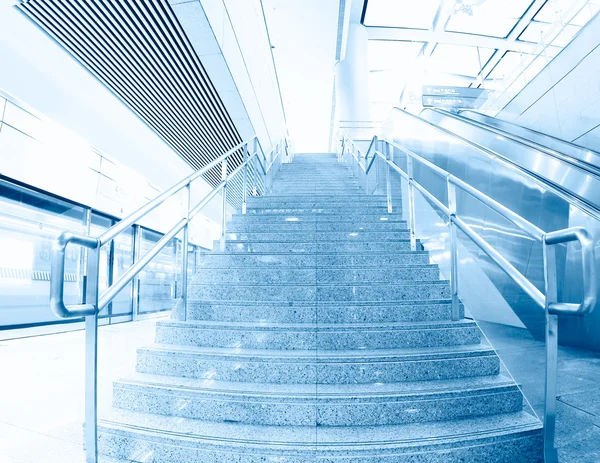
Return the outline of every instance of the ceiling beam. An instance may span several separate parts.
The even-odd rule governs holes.
[[[535,0],[530,6],[523,16],[519,20],[513,29],[509,34],[506,40],[509,43],[513,44],[522,42],[516,42],[518,38],[528,26],[541,7],[546,3],[546,0]],[[498,49],[490,58],[487,63],[481,70],[480,74],[485,80],[489,76],[495,67],[500,62],[506,51],[518,51],[511,48],[504,50]],[[527,53],[536,53],[539,49],[539,44],[531,44],[531,50]],[[520,51],[526,52],[524,49]]]
[[[383,27],[367,26],[370,41],[371,40],[410,41],[417,42],[429,42],[469,46],[494,49],[514,51],[529,53],[534,51],[536,44],[515,41],[506,39],[445,31],[441,30],[420,30],[403,28]]]

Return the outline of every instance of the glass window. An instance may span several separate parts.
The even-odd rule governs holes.
[[[567,25],[559,25],[533,21],[529,25],[521,35],[518,40],[543,44],[551,40],[552,45],[564,48],[580,30],[581,26]]]
[[[51,247],[53,239],[62,232],[67,230],[79,233],[85,233],[84,219],[85,215],[85,208],[0,180],[0,327],[35,325],[65,321],[53,315],[49,305],[49,287]],[[66,253],[65,276],[65,303],[70,304],[82,303],[82,249],[77,246],[69,246]]]
[[[179,288],[181,268],[180,262],[181,244],[178,240],[172,239],[150,262],[140,273],[139,292],[139,314],[145,314],[169,310],[175,306],[180,292]],[[162,234],[142,228],[142,237],[140,246],[141,252],[140,256],[144,255],[162,238]]]
[[[418,29],[428,29],[431,27],[440,3],[439,0],[419,0],[417,4],[411,0],[369,0],[364,19],[364,24],[368,26],[377,26],[396,27]]]
[[[494,50],[486,48],[482,48],[444,44],[438,44],[435,48],[427,64],[428,75],[430,72],[460,75],[475,78],[479,73],[481,69],[487,62],[492,55]]]
[[[457,32],[496,37],[507,37],[516,24],[532,3],[530,0],[455,0],[452,9],[452,14],[446,26],[447,31]]]
[[[379,71],[383,70],[402,69],[406,70],[410,69],[412,64],[419,54],[424,44],[420,42],[395,41],[379,40],[370,40],[368,43],[368,49],[369,69]]]
[[[133,263],[133,249],[134,231],[132,226],[117,236],[113,241],[113,255],[112,278],[113,283],[117,281],[129,268]],[[118,321],[126,321],[131,319],[132,311],[132,295],[133,281],[116,295],[111,304],[111,322]]]

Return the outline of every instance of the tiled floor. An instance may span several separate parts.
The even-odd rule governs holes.
[[[82,450],[84,397],[84,332],[79,331],[0,342],[0,463],[84,463],[84,455]],[[560,364],[557,444],[561,463],[600,463],[600,355],[569,348],[561,348]],[[136,348],[153,342],[155,319],[146,321],[101,327],[99,331],[100,354],[99,359],[99,416],[110,406],[112,380],[129,375],[134,369]],[[543,410],[544,348],[542,343],[498,325],[485,325],[484,330],[492,340],[509,369],[521,384],[532,405],[539,414]]]
[[[47,463],[77,463],[85,461],[82,448],[84,412],[84,331],[78,331],[0,342],[0,463],[42,462]],[[135,364],[136,348],[153,342],[156,319],[144,321],[99,327],[99,416],[110,406],[111,400],[112,381],[132,373]]]
[[[560,463],[600,463],[600,354],[568,347],[559,347],[558,378],[557,431],[556,445],[558,449]],[[521,384],[524,393],[540,418],[544,409],[545,351],[544,343],[533,339],[526,330],[486,323],[480,325],[498,352],[501,358],[517,382]]]

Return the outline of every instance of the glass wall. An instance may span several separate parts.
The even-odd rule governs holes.
[[[181,268],[181,241],[175,238],[171,240],[147,266],[139,273],[139,306],[138,311],[139,315],[170,310],[175,306],[177,300],[180,296]],[[145,254],[162,238],[162,234],[143,228],[141,232],[141,255]]]
[[[0,333],[0,338],[6,338],[9,330],[30,328],[45,332],[77,328],[82,319],[66,320],[55,317],[49,306],[50,261],[52,240],[65,230],[97,237],[119,220],[48,194],[34,190],[6,179],[0,181]],[[100,314],[100,325],[135,320],[138,314],[143,318],[155,313],[163,313],[173,308],[181,295],[182,249],[181,237],[175,237],[131,283],[124,288]],[[100,261],[100,294],[117,281],[134,262],[136,252],[142,257],[163,235],[155,231],[136,225],[123,232],[110,243],[101,248]],[[65,279],[65,300],[68,305],[81,303],[84,284],[84,249],[78,246],[68,246],[67,251]],[[189,245],[189,275],[195,274],[197,258],[201,247]],[[30,330],[24,333],[10,334],[15,337],[35,334]]]
[[[0,180],[0,325],[2,329],[60,322],[50,310],[49,303],[50,258],[52,241],[57,235],[66,230],[79,233],[85,233],[86,225],[86,210],[82,207]],[[67,304],[81,303],[83,282],[82,262],[83,254],[80,247],[68,247],[67,252],[65,274],[65,300]]]

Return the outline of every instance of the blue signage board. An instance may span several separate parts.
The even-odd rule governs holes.
[[[487,100],[487,90],[483,89],[462,87],[446,86],[433,86],[429,85],[422,88],[422,103],[423,107],[436,107],[456,109],[477,109]]]

